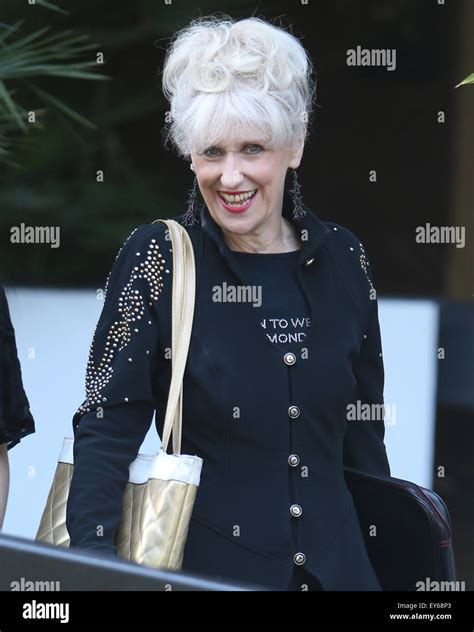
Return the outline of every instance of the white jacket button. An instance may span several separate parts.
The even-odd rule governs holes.
[[[297,565],[302,565],[305,563],[306,559],[305,553],[299,552],[294,555],[294,563]]]
[[[288,414],[290,418],[295,419],[299,417],[300,413],[300,409],[296,406],[290,406],[288,410]]]
[[[296,362],[296,358],[295,354],[291,353],[286,353],[284,357],[284,362],[288,365],[292,365]]]
[[[289,465],[293,467],[295,467],[299,464],[300,460],[300,459],[297,454],[293,454],[289,456],[288,461]]]
[[[303,511],[301,506],[297,504],[293,504],[292,506],[291,504],[290,511],[291,515],[295,517],[299,517],[302,515],[302,511]]]

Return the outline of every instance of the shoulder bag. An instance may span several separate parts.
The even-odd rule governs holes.
[[[122,517],[116,534],[115,543],[119,557],[150,567],[177,570],[181,568],[190,520],[199,483],[203,461],[199,456],[181,454],[183,378],[190,340],[193,320],[195,295],[195,265],[192,243],[185,229],[176,220],[155,220],[167,225],[172,242],[173,262],[172,303],[172,374],[165,418],[161,448],[156,455],[139,454],[129,467],[129,479],[124,490]],[[60,546],[69,546],[70,540],[66,525],[66,511],[68,494],[73,473],[73,439],[66,436],[37,533],[36,540]],[[172,432],[173,439],[173,454],[167,454],[167,447]]]

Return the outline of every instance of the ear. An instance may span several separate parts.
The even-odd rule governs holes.
[[[305,145],[304,138],[296,144],[290,154],[290,160],[288,166],[294,169],[298,168],[300,164],[304,150],[304,143]]]

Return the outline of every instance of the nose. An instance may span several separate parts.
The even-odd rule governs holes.
[[[228,152],[222,164],[221,182],[223,187],[232,190],[238,186],[243,181],[243,176],[239,168],[238,159],[233,152]]]

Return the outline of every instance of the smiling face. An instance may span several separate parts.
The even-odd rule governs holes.
[[[285,148],[272,148],[258,135],[235,135],[225,143],[210,146],[201,154],[191,154],[200,190],[211,215],[224,231],[241,235],[262,233],[264,227],[281,220],[285,178],[288,168],[298,168],[303,151],[303,143],[292,150]]]

